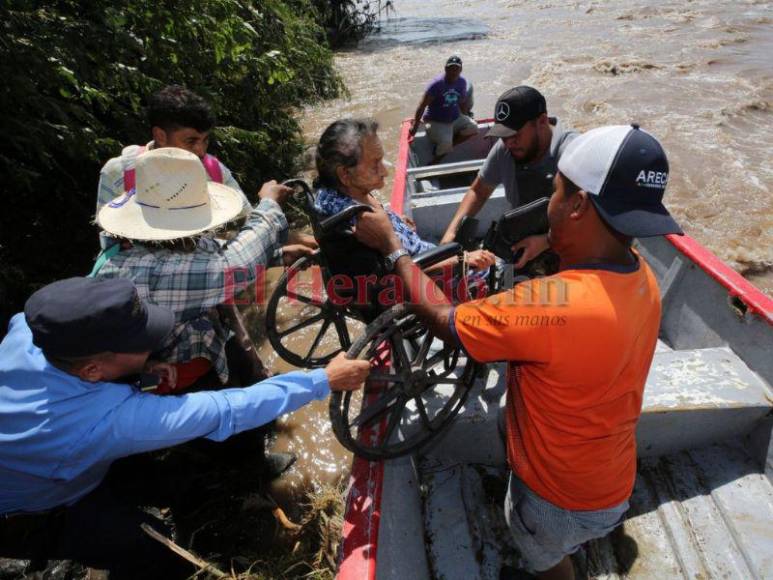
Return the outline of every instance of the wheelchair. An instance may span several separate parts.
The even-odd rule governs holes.
[[[363,205],[350,206],[338,214],[323,218],[316,211],[312,191],[303,180],[291,180],[285,183],[297,190],[294,196],[307,215],[320,249],[312,255],[301,259],[284,271],[268,303],[266,318],[267,335],[276,352],[286,361],[303,368],[322,366],[344,349],[350,358],[369,360],[373,368],[361,392],[331,393],[329,411],[333,432],[342,445],[357,455],[369,460],[382,460],[412,453],[428,443],[448,425],[463,407],[481,366],[467,356],[459,346],[447,344],[435,338],[426,326],[403,303],[387,304],[380,298],[391,289],[380,282],[386,273],[382,257],[356,240],[349,226],[353,217],[372,209]],[[477,225],[474,219],[464,220],[454,242],[440,246],[413,258],[423,271],[453,256],[462,257],[464,250],[482,246],[512,260],[511,240],[502,233],[507,230],[506,215],[490,227],[483,241],[471,237]],[[487,277],[488,292],[500,291],[506,282],[505,277],[492,267]],[[345,277],[377,281],[364,291],[360,285],[339,284]],[[295,306],[291,316],[283,316],[283,311]],[[546,221],[535,229],[546,229]],[[461,266],[455,275],[463,275]],[[336,290],[329,295],[325,289]]]

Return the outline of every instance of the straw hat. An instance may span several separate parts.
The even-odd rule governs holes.
[[[215,228],[235,218],[242,211],[243,201],[239,192],[222,184],[208,181],[206,171],[200,159],[190,152],[176,148],[158,148],[137,156],[135,188],[101,208],[97,216],[97,224],[108,233],[133,240],[152,241],[170,240],[192,236]]]

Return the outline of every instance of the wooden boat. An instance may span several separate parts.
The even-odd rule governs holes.
[[[663,315],[658,346],[647,383],[643,410],[637,433],[640,462],[635,489],[625,524],[608,538],[587,544],[576,559],[592,578],[773,578],[773,447],[771,437],[773,422],[773,302],[689,236],[669,236],[638,241],[639,250],[657,274],[662,296]],[[496,425],[497,410],[504,404],[504,367],[493,365],[486,380],[476,384],[462,412],[442,436],[415,455],[382,462],[354,459],[348,496],[338,574],[342,580],[456,578],[465,580],[499,578],[503,566],[512,565],[513,552],[501,510],[507,459]],[[480,122],[478,136],[458,146],[440,165],[428,166],[432,148],[422,132],[409,144],[407,120],[402,126],[391,208],[413,218],[422,237],[439,239],[492,143],[483,136],[491,123]],[[495,191],[479,218],[482,228],[504,212],[507,204],[501,188]]]

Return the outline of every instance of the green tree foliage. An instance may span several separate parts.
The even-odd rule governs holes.
[[[126,145],[150,140],[142,108],[147,96],[167,83],[183,84],[207,98],[217,110],[220,124],[211,149],[230,167],[249,196],[265,179],[291,177],[303,145],[299,127],[293,116],[294,108],[340,94],[342,86],[332,67],[332,58],[318,12],[311,0],[171,0],[120,3],[101,0],[91,2],[6,0],[0,4],[0,76],[0,173],[3,179],[4,208],[0,213],[0,322],[4,331],[8,316],[20,309],[31,290],[56,279],[88,273],[98,250],[96,227],[92,224],[100,165]]]

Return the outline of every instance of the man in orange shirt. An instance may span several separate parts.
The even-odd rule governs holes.
[[[656,139],[635,125],[602,127],[578,136],[567,148],[559,163],[548,211],[550,247],[560,256],[560,271],[554,276],[528,281],[498,295],[452,307],[410,260],[396,255],[392,260],[414,309],[438,338],[459,343],[479,362],[508,361],[508,397],[505,411],[508,459],[512,472],[505,507],[506,517],[521,554],[523,566],[544,578],[574,578],[570,556],[586,541],[606,535],[623,520],[635,480],[636,460],[635,427],[641,411],[643,390],[656,345],[661,313],[658,286],[649,265],[631,248],[633,238],[682,232],[661,202],[669,173],[665,153]],[[388,255],[400,250],[385,214],[377,212],[359,217],[356,234],[360,240]]]

